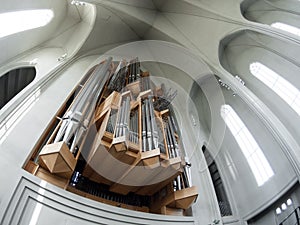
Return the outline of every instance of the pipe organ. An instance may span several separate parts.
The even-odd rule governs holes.
[[[196,187],[192,185],[190,168],[191,164],[185,160],[185,153],[180,143],[180,134],[171,103],[176,96],[177,92],[166,88],[164,83],[157,87],[151,80],[149,72],[143,72],[138,57],[129,61],[123,60],[116,63],[111,57],[92,68],[70,98],[50,123],[48,128],[35,149],[29,161],[25,166],[26,170],[51,183],[88,198],[116,206],[146,212],[175,215],[185,215],[185,210],[189,208],[196,199],[198,195]]]

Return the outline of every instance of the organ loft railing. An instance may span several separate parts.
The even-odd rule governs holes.
[[[118,63],[113,63],[112,58],[108,58],[90,70],[50,123],[48,128],[37,144],[30,159],[25,166],[26,170],[43,179],[67,190],[95,200],[120,207],[147,212],[174,215],[185,215],[185,210],[189,208],[198,196],[196,188],[191,181],[190,163],[185,162],[184,151],[180,144],[180,137],[175,116],[170,103],[175,98],[176,94],[172,89],[167,90],[164,84],[156,87],[152,82],[148,72],[142,72],[138,57],[128,62],[124,60]]]

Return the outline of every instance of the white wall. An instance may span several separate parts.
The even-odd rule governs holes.
[[[236,206],[241,217],[248,219],[259,212],[277,198],[286,192],[291,185],[295,183],[296,179],[296,175],[289,163],[289,162],[276,140],[268,130],[256,116],[248,106],[244,104],[238,96],[233,96],[231,91],[224,90],[224,93],[226,104],[231,105],[249,130],[260,147],[274,172],[273,177],[262,186],[258,187],[256,180],[246,160],[237,143],[229,130],[227,128],[226,131],[222,147],[216,159],[216,163],[222,167],[220,173],[225,182],[227,189],[233,198],[236,203]],[[229,165],[225,164],[230,161]]]
[[[17,0],[10,1],[1,1],[1,6],[0,13],[8,12],[13,11],[31,9],[52,9],[55,15],[54,19],[46,26],[25,31],[20,33],[14,34],[4,37],[0,39],[0,47],[1,51],[0,56],[0,65],[2,65],[12,58],[20,55],[32,48],[46,41],[55,36],[57,29],[64,19],[67,11],[67,2],[59,0],[49,1],[40,1],[26,0],[21,3]]]
[[[223,47],[225,48],[220,60],[223,65],[231,74],[240,76],[245,82],[247,87],[268,106],[290,131],[290,132],[300,144],[300,132],[298,124],[300,123],[300,118],[296,112],[280,97],[273,91],[258,79],[251,74],[249,67],[252,62],[260,62],[276,72],[293,85],[300,90],[300,79],[298,75],[300,71],[300,64],[299,59],[294,56],[300,51],[299,45],[296,44],[274,39],[273,37],[250,31],[246,31],[239,34]]]
[[[280,140],[288,147],[294,146],[289,138],[288,133],[282,130],[276,121],[276,115],[285,123],[284,118],[280,113],[274,115],[270,113],[270,109],[277,113],[276,107],[269,104],[266,96],[273,98],[271,93],[265,96],[261,96],[267,90],[263,89],[256,90],[256,85],[250,86],[255,81],[245,77],[250,88],[244,89],[234,83],[232,76],[223,69],[219,61],[219,43],[223,38],[236,31],[247,28],[266,33],[270,33],[274,38],[270,40],[258,35],[260,41],[290,59],[296,66],[292,66],[290,61],[285,60],[282,64],[293,68],[295,75],[298,70],[295,62],[299,63],[299,40],[269,28],[267,26],[246,21],[240,13],[240,1],[232,0],[224,2],[217,0],[189,0],[185,1],[175,0],[162,2],[154,1],[155,5],[161,11],[156,11],[149,1],[113,1],[94,0],[97,5],[97,19],[90,34],[78,55],[97,53],[101,53],[110,48],[125,42],[140,40],[140,38],[149,39],[165,40],[178,43],[193,51],[197,57],[204,59],[221,78],[230,81],[242,96],[233,98],[230,93],[224,93],[226,100],[236,109],[264,150],[275,172],[274,177],[266,184],[262,188],[258,188],[251,172],[237,145],[229,132],[225,132],[225,138],[221,150],[212,147],[219,137],[219,132],[208,133],[212,130],[211,120],[212,109],[208,109],[206,100],[201,92],[193,88],[193,80],[181,80],[176,71],[168,68],[161,69],[165,73],[175,73],[174,79],[184,87],[191,88],[187,91],[195,98],[198,104],[195,110],[204,115],[205,119],[201,117],[200,122],[194,129],[202,129],[198,134],[201,140],[208,142],[209,136],[213,136],[210,150],[214,156],[219,153],[216,159],[229,194],[234,210],[234,219],[226,223],[230,224],[244,223],[244,219],[259,212],[279,195],[286,185],[290,184],[296,178],[290,162],[286,158],[278,144]],[[38,29],[33,32],[25,32],[19,37],[0,40],[1,48],[4,52],[0,56],[0,64],[42,43],[66,29],[57,29],[67,12],[75,17],[70,21],[66,21],[66,28],[79,22],[78,15],[73,11],[66,11],[65,2],[57,1],[28,1],[20,3],[5,1],[1,7],[5,11],[13,7],[38,7],[50,6],[57,10],[57,16],[55,20],[46,30]],[[27,148],[16,141],[15,137],[22,139],[16,127],[5,147],[5,156],[2,161],[5,168],[11,164],[12,177],[2,173],[3,178],[9,185],[2,187],[0,196],[1,215],[3,215],[8,204],[14,188],[22,175],[36,184],[35,189],[39,189],[37,179],[23,174],[20,167],[24,161],[32,147],[32,140],[26,140]],[[202,194],[194,208],[195,212],[195,217],[186,221],[192,223],[194,219],[200,224],[206,224],[211,223],[213,218],[220,218],[211,182],[205,164],[197,164],[203,161],[203,155],[197,150],[192,163],[200,166],[193,179],[200,184],[199,188]],[[239,58],[236,53],[230,53],[232,58],[240,61],[241,66],[246,64],[246,57],[254,55],[264,60],[266,55],[275,60],[280,59],[272,53],[267,52],[254,49],[243,49],[245,56]],[[73,83],[66,82],[71,88],[81,76],[74,71],[74,76],[68,73],[61,73],[58,80],[70,78]],[[61,39],[46,43],[63,46],[69,36],[78,34],[76,29],[66,35]],[[41,133],[43,129],[40,123],[47,123],[38,118],[32,129],[38,128]],[[25,119],[17,127],[25,130],[28,123]],[[64,89],[64,83],[59,83],[52,85],[48,88],[60,87]],[[295,125],[292,129],[284,127],[293,134],[299,130]],[[235,70],[244,74],[246,69],[241,69],[236,66]],[[296,84],[300,80],[296,77],[289,76]],[[270,130],[277,132],[278,136],[274,139]],[[265,125],[267,120],[272,122],[268,129]],[[47,190],[59,191],[50,185]],[[290,40],[286,45],[279,39]],[[68,197],[75,199],[79,198],[68,193]],[[33,138],[37,138],[40,133],[34,133]],[[31,120],[37,112],[32,111]],[[145,11],[145,19],[140,15]],[[230,165],[225,163],[229,157]],[[248,100],[246,105],[241,99]],[[235,171],[235,180],[231,171]],[[144,215],[132,213],[138,217]],[[40,101],[41,105],[45,107],[46,99],[44,104]],[[255,112],[249,108],[257,108]],[[200,104],[205,108],[200,110]],[[223,124],[217,124],[221,129]],[[48,219],[44,216],[41,221]],[[80,68],[87,68],[86,64]],[[292,150],[298,150],[297,146]],[[68,217],[67,223],[71,223]],[[212,88],[211,93],[216,90]]]

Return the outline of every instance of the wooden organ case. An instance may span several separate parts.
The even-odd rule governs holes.
[[[175,116],[173,112],[171,102],[177,94],[170,89],[166,90],[165,85],[157,86],[151,81],[149,72],[142,72],[138,58],[128,61],[112,62],[112,57],[95,66],[91,69],[53,119],[33,151],[32,155],[24,167],[29,172],[53,184],[72,192],[91,199],[119,207],[146,212],[173,215],[186,215],[185,211],[195,202],[198,195],[196,187],[191,184],[190,164],[185,162],[184,151],[180,144],[180,136]]]

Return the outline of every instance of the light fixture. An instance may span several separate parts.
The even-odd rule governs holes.
[[[35,58],[28,63],[31,65],[36,65],[38,60],[39,59]]]
[[[62,55],[57,59],[59,62],[65,60],[67,57],[67,53],[65,53]]]
[[[220,84],[220,85],[228,90],[231,90],[230,86],[220,79],[218,80]]]
[[[84,6],[86,3],[81,1],[73,0],[71,2],[72,5],[80,6]]]
[[[218,81],[220,84],[220,86],[226,88],[227,90],[231,90],[231,87],[223,81],[220,79],[218,79]],[[235,96],[237,95],[234,91],[232,95]],[[244,83],[243,84],[244,86]]]
[[[283,211],[287,209],[287,206],[284,202],[281,206],[281,208]]]
[[[278,215],[282,213],[280,212],[282,212],[280,208],[278,208],[280,207],[276,208],[276,214]]]
[[[191,120],[194,126],[198,125],[197,124],[195,118],[193,114],[191,114]]]
[[[288,206],[292,205],[292,200],[289,198],[286,203],[287,203]]]
[[[245,82],[237,75],[234,77],[244,86],[245,86]]]

